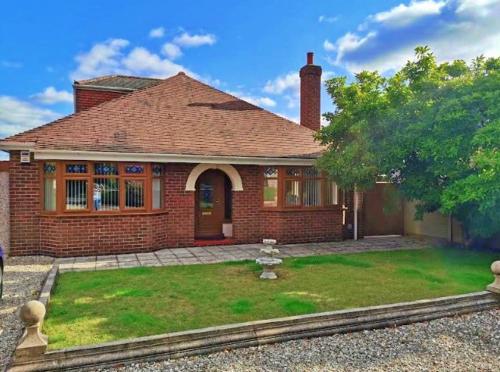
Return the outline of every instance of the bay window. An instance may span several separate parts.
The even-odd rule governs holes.
[[[319,208],[330,207],[338,204],[337,190],[337,186],[335,182],[329,179],[317,169],[313,167],[268,167],[264,169],[264,178],[263,193],[264,207],[280,207],[293,209],[308,208]]]
[[[44,210],[48,212],[70,213],[83,212],[100,214],[101,213],[140,212],[163,209],[163,166],[159,164],[139,163],[95,162],[69,162],[47,162],[43,164],[43,202]],[[60,197],[56,192],[59,188],[59,184],[62,192]]]

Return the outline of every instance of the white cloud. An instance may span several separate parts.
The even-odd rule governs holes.
[[[399,27],[408,25],[418,20],[423,17],[440,14],[442,9],[446,3],[445,1],[438,1],[430,0],[418,1],[412,0],[409,5],[400,4],[387,11],[380,12],[370,17],[376,22],[382,23],[394,27]]]
[[[162,38],[165,34],[165,28],[163,27],[157,27],[159,28],[155,28],[151,30],[150,29],[149,36],[151,38]]]
[[[23,66],[22,63],[13,61],[6,60],[2,60],[0,61],[0,65],[1,67],[10,68],[20,68]]]
[[[326,39],[323,44],[323,46],[324,50],[328,52],[335,51],[336,49],[335,44],[331,42],[327,39]]]
[[[162,49],[162,53],[168,58],[172,60],[178,58],[183,55],[182,51],[178,45],[171,43],[167,43],[163,45]]]
[[[188,73],[191,77],[197,77],[197,75],[178,64],[176,64],[167,59],[163,59],[158,55],[142,47],[136,47],[122,60],[123,66],[132,74],[145,75],[155,77],[166,77],[174,75],[181,71]]]
[[[402,67],[414,54],[413,49],[418,45],[429,45],[440,62],[458,59],[470,60],[479,55],[492,56],[500,56],[500,23],[497,19],[500,12],[500,0],[450,0],[436,1],[426,0],[424,1],[412,1],[406,5],[402,4],[385,11],[370,16],[358,27],[356,32],[348,32],[334,42],[325,41],[324,48],[331,53],[329,60],[332,64],[343,67],[354,73],[366,69],[387,72]]]
[[[121,68],[120,60],[123,56],[123,49],[129,45],[129,41],[122,39],[110,39],[104,42],[95,44],[88,52],[79,54],[75,59],[78,63],[77,69],[71,74],[71,78],[75,80],[85,79],[101,75],[114,74],[126,74],[126,71]]]
[[[128,51],[129,41],[122,39],[110,39],[108,41],[96,44],[87,52],[79,54],[76,58],[78,64],[77,69],[70,74],[72,79],[77,80],[92,78],[98,76],[113,74],[134,75],[165,78],[173,75],[181,71],[185,72],[193,77],[197,77],[198,75],[181,65],[175,63],[143,47],[136,47]]]
[[[276,102],[272,99],[268,97],[262,97],[251,95],[249,95],[243,92],[239,91],[228,91],[227,93],[237,97],[241,99],[257,106],[274,107],[276,106]]]
[[[42,92],[36,94],[31,97],[41,103],[45,104],[66,103],[73,103],[73,95],[69,92],[64,90],[58,91],[54,86],[49,86]]]
[[[173,39],[173,43],[183,47],[198,47],[204,45],[212,45],[216,43],[216,39],[215,35],[211,34],[191,34],[184,32],[178,36]]]
[[[321,23],[332,23],[336,22],[339,18],[338,16],[332,16],[320,15],[318,19],[318,22]]]
[[[298,106],[300,94],[300,78],[298,72],[290,72],[287,74],[279,76],[273,80],[268,80],[264,87],[263,91],[270,94],[282,95],[285,101],[288,108],[294,108]]]
[[[0,138],[7,137],[15,134],[54,120],[62,116],[62,115],[51,110],[38,107],[30,103],[8,96],[0,96]]]

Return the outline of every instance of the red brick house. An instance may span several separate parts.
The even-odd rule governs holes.
[[[312,137],[320,127],[320,101],[321,67],[313,64],[312,54],[308,54],[308,62],[301,70],[301,121],[299,125],[209,86],[182,73],[164,80],[121,76],[108,76],[74,83],[75,113],[66,117],[0,141],[0,149],[10,153],[10,255],[44,254],[62,256],[151,251],[168,247],[191,246],[215,239],[238,243],[254,243],[266,238],[275,238],[280,243],[340,240],[351,235],[353,222],[352,193],[339,191],[335,183],[314,168],[315,160],[324,150]]]

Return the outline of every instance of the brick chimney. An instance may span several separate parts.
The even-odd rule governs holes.
[[[301,68],[300,73],[300,125],[301,125],[316,131],[320,130],[321,114],[320,102],[321,88],[321,78],[322,70],[320,66],[314,65],[313,58],[314,56],[312,52],[307,52],[307,64]]]

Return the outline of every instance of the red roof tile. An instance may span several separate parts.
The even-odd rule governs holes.
[[[313,158],[318,156],[323,148],[313,140],[313,131],[228,94],[211,87],[181,73],[165,80],[154,86],[133,92],[123,96],[53,122],[10,137],[1,142],[35,142],[35,149],[141,153],[222,156],[275,157],[290,157]]]

